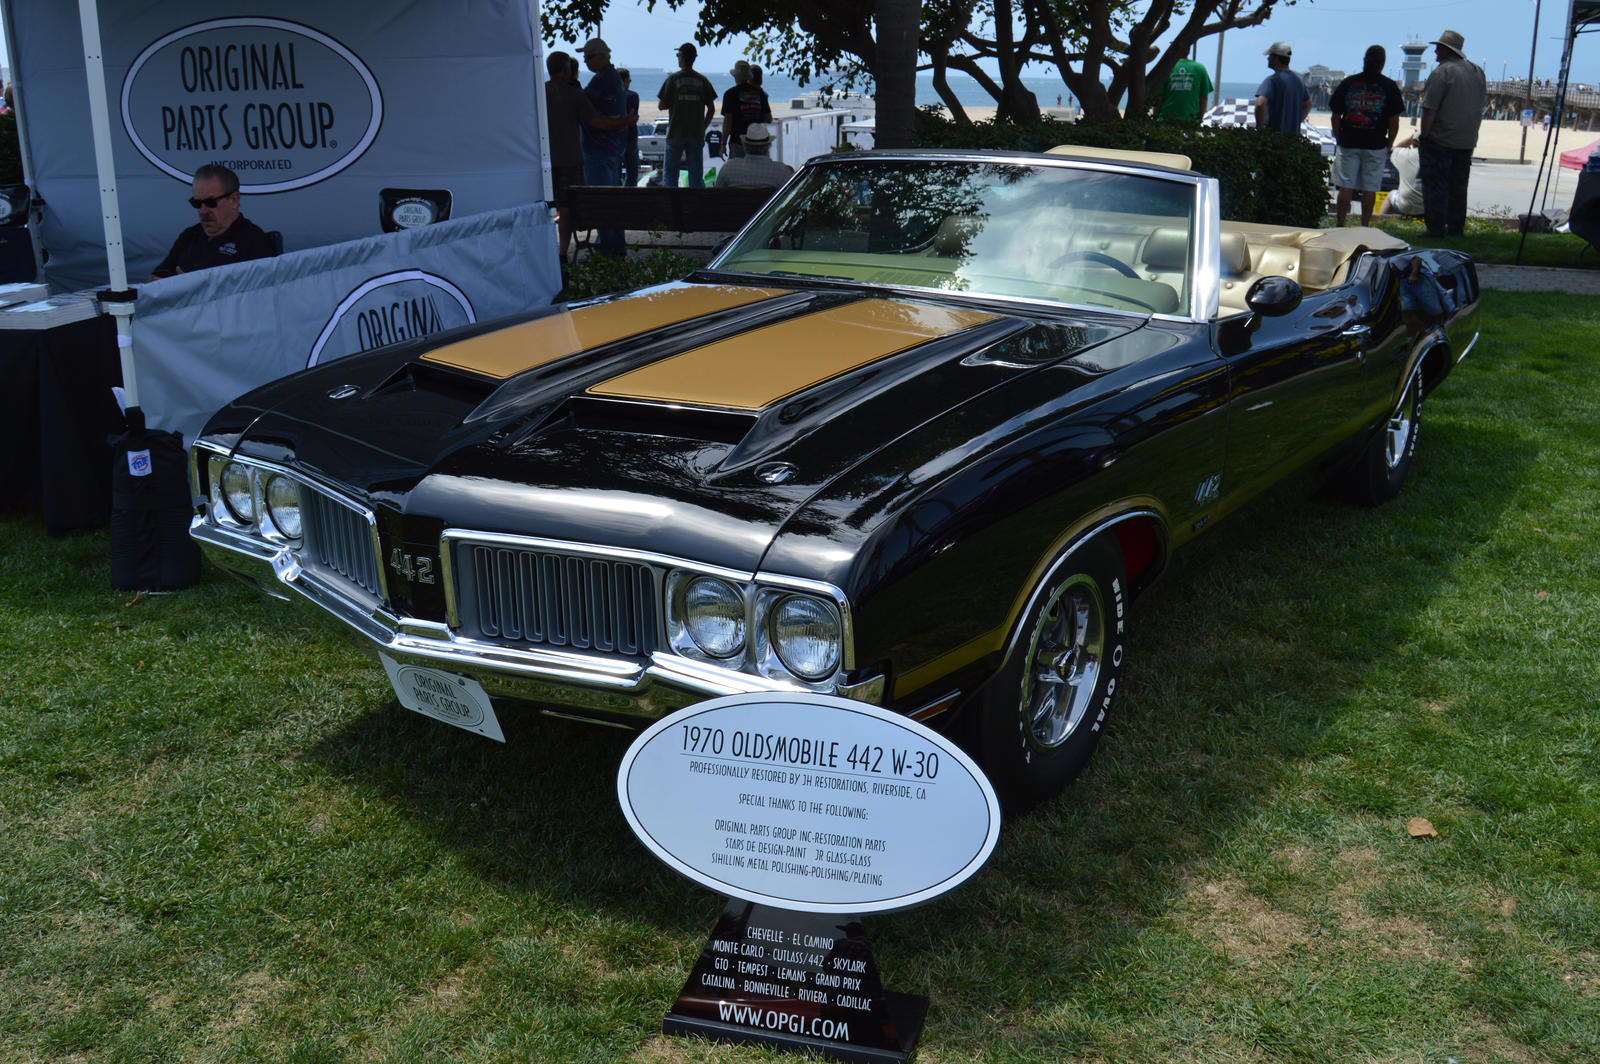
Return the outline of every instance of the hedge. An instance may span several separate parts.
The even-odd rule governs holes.
[[[1049,118],[1030,124],[990,121],[960,125],[926,109],[919,111],[914,137],[918,147],[1039,151],[1065,144],[1174,153],[1188,156],[1196,172],[1216,177],[1220,183],[1222,217],[1232,220],[1315,228],[1327,214],[1329,165],[1314,144],[1299,136],[1246,127],[1201,127],[1141,120],[1060,122]]]

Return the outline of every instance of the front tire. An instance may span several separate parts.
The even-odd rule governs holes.
[[[1003,666],[982,694],[977,720],[978,756],[1008,814],[1020,813],[1057,794],[1083,771],[1097,743],[1114,702],[1124,657],[1126,583],[1121,555],[1112,542],[1104,539],[1092,541],[1059,560],[1034,591],[1021,626]]]

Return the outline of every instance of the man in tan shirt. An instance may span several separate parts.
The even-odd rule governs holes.
[[[1421,122],[1417,136],[1426,230],[1431,237],[1462,234],[1467,210],[1467,192],[1473,152],[1476,145],[1486,97],[1486,79],[1482,69],[1465,58],[1463,35],[1448,29],[1434,42],[1437,65],[1428,77],[1421,100]]]

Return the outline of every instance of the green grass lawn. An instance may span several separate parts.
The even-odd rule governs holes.
[[[919,1062],[1591,1062],[1600,1059],[1600,550],[1600,298],[1489,294],[1481,343],[1426,406],[1419,455],[1401,499],[1372,512],[1317,499],[1222,525],[1136,608],[1124,697],[1092,769],[1061,798],[1006,826],[992,862],[962,889],[922,908],[866,921],[888,986],[932,998]],[[212,570],[190,592],[139,598],[109,589],[107,535],[43,536],[35,513],[0,514],[0,1062],[741,1061],[792,1059],[772,1052],[662,1037],[659,1025],[721,909],[719,899],[659,864],[628,831],[615,800],[615,768],[630,736],[611,730],[505,714],[509,743],[498,745],[399,709],[377,665]],[[1430,819],[1438,837],[1411,838],[1411,817]]]
[[[1581,237],[1570,233],[1530,233],[1525,236],[1517,231],[1515,226],[1498,219],[1469,219],[1466,233],[1455,237],[1428,237],[1421,219],[1374,218],[1376,226],[1418,247],[1448,248],[1468,253],[1479,263],[1600,270],[1600,253]]]

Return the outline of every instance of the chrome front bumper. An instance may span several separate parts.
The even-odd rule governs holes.
[[[492,697],[530,703],[549,713],[632,727],[641,726],[695,702],[723,695],[801,690],[795,686],[658,652],[644,661],[550,649],[514,648],[462,637],[439,622],[395,616],[377,599],[302,567],[291,550],[232,532],[197,516],[190,532],[210,561],[267,594],[335,622],[337,629],[377,656],[381,652],[400,663],[435,668],[476,679]],[[840,696],[880,703],[883,685],[881,679],[839,690]]]

